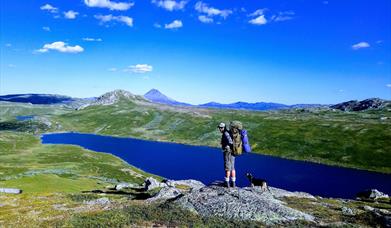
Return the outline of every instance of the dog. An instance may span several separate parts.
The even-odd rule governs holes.
[[[262,179],[254,178],[252,174],[251,173],[247,173],[246,176],[249,179],[251,187],[260,186],[262,190],[262,191],[266,191],[266,190],[270,192],[270,190],[266,181],[267,180]]]

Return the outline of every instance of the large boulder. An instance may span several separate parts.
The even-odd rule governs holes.
[[[277,197],[272,194],[277,191],[274,187],[269,191],[263,192],[259,187],[251,188],[226,188],[219,186],[213,185],[190,191],[190,193],[184,195],[175,200],[179,205],[203,216],[220,216],[228,219],[241,220],[250,220],[259,221],[268,225],[281,224],[296,220],[304,220],[308,222],[314,222],[314,218],[313,216],[291,208],[285,205],[286,204]],[[280,192],[275,194],[281,197],[287,194],[282,194]]]
[[[153,190],[153,189],[166,186],[165,184],[160,182],[154,178],[153,177],[149,177],[145,179],[144,184],[145,190],[148,191]]]
[[[387,200],[389,200],[389,196],[386,194],[381,192],[376,189],[370,189],[357,193],[357,195],[356,195],[359,200],[367,200],[376,201],[380,199]]]

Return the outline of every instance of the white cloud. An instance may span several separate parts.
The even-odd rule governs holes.
[[[247,16],[254,17],[261,16],[265,14],[265,11],[267,11],[267,8],[263,8],[265,9],[258,9],[252,13]]]
[[[184,9],[185,6],[187,2],[185,1],[181,1],[177,2],[174,0],[152,0],[152,3],[159,7],[163,8],[169,11],[179,10]]]
[[[10,68],[15,68],[17,66],[13,64],[11,64],[6,65]]]
[[[104,41],[100,38],[93,38],[85,37],[87,38],[82,38],[83,41],[94,42],[99,42]]]
[[[10,43],[6,43],[5,46],[7,47],[11,47],[13,45]]]
[[[296,14],[292,11],[287,11],[283,12],[279,12],[279,14],[278,15],[273,17],[273,20],[277,22],[291,20],[294,18],[292,17]]]
[[[259,16],[250,20],[249,21],[250,24],[259,25],[263,25],[267,23],[267,21],[265,17],[265,15],[260,15],[262,16]]]
[[[116,72],[118,69],[114,67],[113,68],[109,68],[108,71],[112,72]]]
[[[210,17],[216,16],[220,16],[224,18],[224,19],[230,15],[231,13],[232,15],[232,11],[227,9],[221,10],[216,8],[210,7],[205,3],[204,3],[201,1],[200,1],[195,4],[195,10],[199,12],[199,13],[203,13],[209,16]]]
[[[370,44],[366,42],[359,42],[359,43],[352,45],[352,49],[354,50],[363,49],[361,48],[366,48],[370,47]]]
[[[154,25],[153,26],[157,28],[161,28],[162,26],[158,23],[154,23]]]
[[[70,19],[75,19],[76,17],[79,13],[72,10],[70,10],[66,12],[63,12],[65,18]]]
[[[43,30],[48,32],[51,31],[50,27],[45,26],[41,28],[43,29]]]
[[[43,53],[45,53],[49,51],[50,50],[55,50],[64,53],[76,53],[83,52],[84,50],[81,46],[77,45],[73,46],[70,46],[66,43],[61,41],[57,41],[49,44],[45,44],[43,47],[43,48],[36,50],[36,52]]]
[[[199,15],[201,16],[198,16],[198,19],[203,23],[213,23],[214,19],[213,21],[213,18],[203,15]]]
[[[391,84],[386,84],[386,87],[391,88]]]
[[[330,3],[327,1],[323,1],[323,5],[324,4],[326,5]]]
[[[134,3],[132,2],[113,2],[109,0],[84,0],[84,2],[88,7],[92,7],[107,8],[111,10],[117,10],[122,11],[127,10],[133,6],[134,6]]]
[[[132,65],[128,67],[123,70],[124,72],[137,73],[145,73],[150,72],[154,69],[153,68],[151,65],[145,64],[135,64],[137,65]]]
[[[56,13],[58,12],[58,8],[55,7],[49,4],[46,4],[40,7],[41,10],[45,10],[51,13]]]
[[[168,24],[165,24],[165,29],[176,29],[182,27],[183,27],[183,25],[182,21],[178,20],[174,20],[174,21]]]
[[[95,15],[94,17],[99,20],[103,24],[107,22],[114,21],[122,22],[126,24],[127,26],[132,27],[133,25],[133,18],[126,16],[114,16],[110,14],[108,15]]]

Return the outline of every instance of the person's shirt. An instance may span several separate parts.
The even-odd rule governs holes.
[[[228,130],[224,130],[223,134],[222,132],[221,145],[222,149],[226,148],[226,146],[228,146],[232,147],[233,143],[233,141],[229,131]]]

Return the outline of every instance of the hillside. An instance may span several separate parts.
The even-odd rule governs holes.
[[[384,110],[350,113],[325,109],[298,109],[262,112],[194,108],[190,107],[178,107],[158,104],[137,99],[123,97],[111,105],[101,105],[91,106],[81,110],[69,112],[65,114],[52,116],[52,121],[56,121],[61,128],[53,128],[49,131],[76,131],[108,135],[135,137],[144,139],[219,147],[219,134],[216,129],[217,123],[223,121],[227,123],[234,119],[241,120],[248,130],[254,152],[288,158],[378,171],[391,173],[391,145],[387,142],[391,141],[391,112]]]

